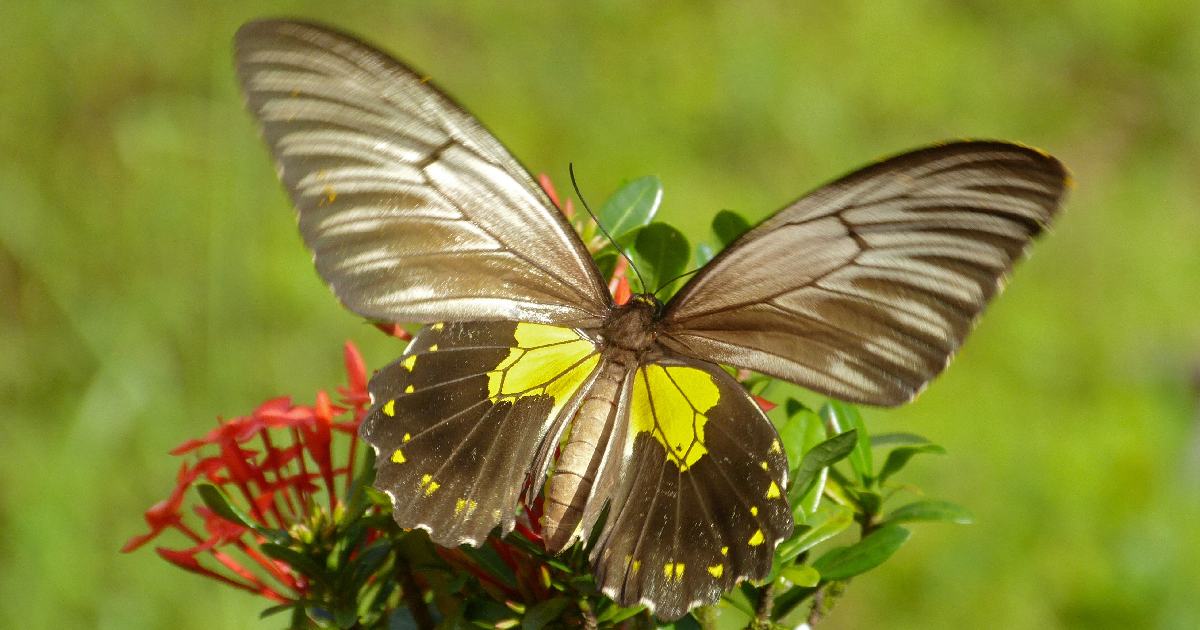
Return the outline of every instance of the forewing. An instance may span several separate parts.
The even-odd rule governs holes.
[[[555,420],[569,414],[577,393],[587,387],[599,360],[594,343],[573,329],[526,323],[441,323],[421,329],[401,358],[378,373],[369,384],[373,405],[361,427],[361,436],[377,450],[376,486],[393,497],[395,521],[404,528],[424,528],[439,545],[480,544],[494,527],[500,524],[502,534],[512,530],[519,494],[527,478],[540,479],[545,470],[533,470],[536,454],[545,439],[556,440]]]
[[[742,386],[716,365],[689,360],[666,361],[641,367],[635,374],[629,406],[629,435],[623,484],[610,505],[608,519],[592,553],[597,583],[605,593],[622,605],[647,604],[663,619],[676,619],[698,605],[714,603],[740,580],[763,578],[769,572],[775,546],[792,532],[793,520],[785,498],[787,463],[773,426]]]
[[[666,308],[662,344],[686,355],[763,372],[843,400],[878,405],[898,405],[911,399],[945,367],[1026,246],[1055,218],[1068,177],[1058,160],[1032,149],[996,142],[960,142],[922,149],[875,164],[821,188],[790,205],[738,239],[685,286]]]
[[[508,151],[479,123],[424,78],[391,57],[347,35],[316,25],[286,21],[263,21],[246,24],[236,35],[237,69],[249,109],[257,117],[299,217],[300,228],[320,274],[347,308],[375,321],[426,323],[447,320],[516,320],[592,326],[608,311],[609,299],[594,264],[568,223]]]

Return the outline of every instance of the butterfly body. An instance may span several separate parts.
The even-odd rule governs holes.
[[[419,73],[354,37],[317,24],[266,20],[245,25],[236,37],[237,67],[249,108],[259,120],[319,272],[345,306],[372,321],[424,323],[402,356],[371,379],[372,405],[360,432],[377,453],[376,486],[391,496],[396,523],[426,530],[439,545],[480,544],[494,530],[504,536],[515,527],[518,503],[545,497],[544,538],[552,551],[589,538],[597,587],[623,605],[644,603],[666,620],[680,617],[697,604],[715,602],[739,581],[766,577],[775,547],[794,527],[786,495],[789,466],[774,427],[746,390],[721,365],[753,370],[850,402],[894,406],[914,398],[946,365],[1030,242],[1050,224],[1061,202],[1068,177],[1060,162],[1039,151],[1003,142],[967,141],[926,147],[867,166],[799,198],[738,238],[690,279],[664,306],[648,294],[616,306],[581,238],[528,173],[484,127]]]

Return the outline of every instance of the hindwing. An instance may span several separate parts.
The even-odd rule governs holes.
[[[793,519],[784,494],[788,465],[775,429],[743,387],[716,365],[691,360],[673,359],[638,367],[630,393],[624,475],[610,505],[608,519],[592,553],[598,586],[621,605],[645,604],[666,620],[680,617],[697,605],[715,602],[739,580],[762,578],[769,572],[775,546],[792,532]]]
[[[526,323],[438,323],[421,329],[401,358],[378,373],[369,384],[373,405],[363,423],[360,434],[377,450],[377,486],[393,498],[395,520],[401,527],[426,529],[434,541],[445,546],[480,543],[499,524],[502,534],[512,530],[520,491],[529,478],[538,484],[545,471],[531,469],[545,440],[557,440],[556,420],[567,415],[579,393],[593,377],[599,357],[593,342],[573,329]]]

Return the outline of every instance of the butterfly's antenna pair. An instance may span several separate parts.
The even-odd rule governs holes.
[[[620,247],[616,241],[600,222],[596,214],[591,210],[584,197],[577,183],[572,162],[568,166],[571,182],[577,197],[579,198],[581,204],[597,226],[601,232],[609,241],[617,252],[626,259],[630,266],[634,271],[644,291],[646,286],[642,276],[630,256]]]

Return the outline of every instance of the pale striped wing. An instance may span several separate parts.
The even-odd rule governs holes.
[[[300,228],[320,274],[347,308],[377,321],[430,322],[446,320],[516,320],[584,326],[596,325],[609,310],[610,300],[593,262],[573,230],[528,174],[484,127],[418,74],[387,55],[347,35],[316,25],[286,21],[265,21],[246,24],[236,35],[237,69],[249,109],[257,117],[299,217]]]
[[[661,343],[686,355],[759,371],[846,401],[891,406],[909,401],[946,365],[1029,242],[1052,222],[1062,199],[1068,176],[1055,158],[1029,148],[997,142],[960,142],[917,150],[872,165],[808,194],[742,236],[698,274],[667,305]]]

